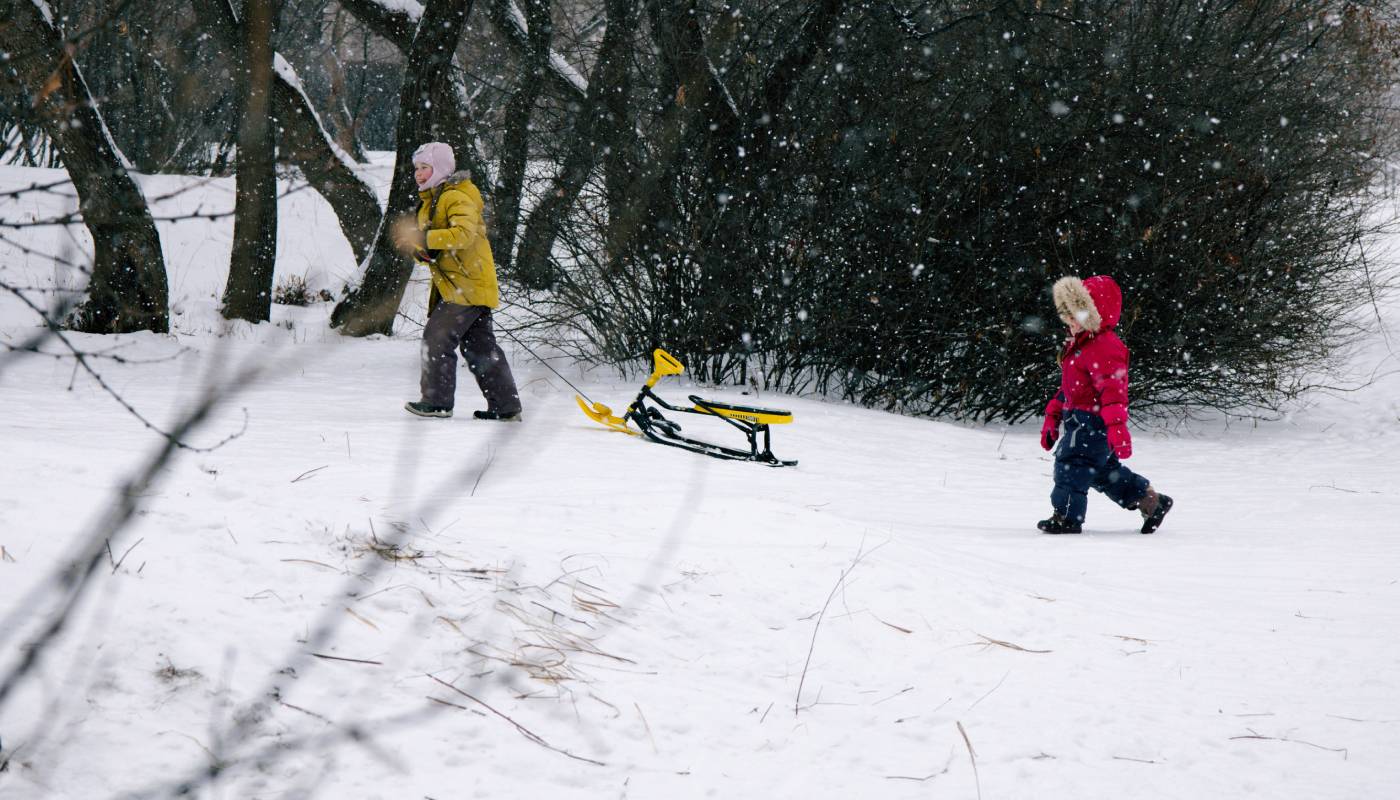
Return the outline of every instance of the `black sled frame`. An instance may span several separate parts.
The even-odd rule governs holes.
[[[771,425],[791,423],[793,415],[788,411],[736,405],[707,400],[695,395],[689,395],[691,406],[672,405],[655,393],[653,388],[663,376],[681,374],[685,367],[662,349],[654,352],[654,371],[622,417],[616,417],[608,407],[600,403],[587,404],[581,397],[575,398],[586,415],[607,427],[633,435],[640,435],[656,443],[679,448],[721,459],[757,462],[776,467],[797,465],[797,460],[779,460],[771,451]],[[683,436],[681,425],[663,414],[662,409],[673,412],[717,417],[742,432],[748,441],[749,449],[743,450]],[[629,426],[628,422],[636,424],[636,431]]]

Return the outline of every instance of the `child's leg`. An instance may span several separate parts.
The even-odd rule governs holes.
[[[1092,462],[1081,455],[1067,458],[1057,457],[1054,472],[1054,486],[1051,496],[1053,510],[1068,521],[1082,524],[1085,518],[1087,506],[1087,491],[1093,481],[1096,470]]]
[[[424,330],[421,353],[422,365],[420,384],[422,403],[441,408],[452,408],[454,403],[456,380],[456,351],[464,335],[482,309],[440,302],[431,313]]]
[[[1149,482],[1147,478],[1133,472],[1125,466],[1114,456],[1110,456],[1106,464],[1096,475],[1092,484],[1093,488],[1103,493],[1121,507],[1132,510],[1137,508],[1137,504],[1142,500],[1147,493]]]
[[[1070,522],[1082,524],[1086,514],[1088,489],[1095,484],[1106,462],[1111,456],[1102,422],[1094,415],[1079,411],[1072,411],[1064,417],[1064,433],[1057,451],[1054,475],[1055,485],[1051,495],[1052,505],[1055,511]]]
[[[461,343],[462,353],[487,402],[488,410],[504,415],[521,413],[521,404],[514,378],[504,354],[495,339],[490,310],[480,306],[482,312],[468,329]]]

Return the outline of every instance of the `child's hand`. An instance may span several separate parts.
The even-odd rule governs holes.
[[[1108,427],[1107,432],[1108,442],[1115,456],[1122,461],[1131,457],[1132,451],[1131,436],[1125,424],[1119,423]]]
[[[426,234],[417,228],[416,217],[404,215],[393,222],[390,229],[391,240],[398,251],[406,255],[412,255],[414,251],[426,248]]]
[[[1051,450],[1059,436],[1058,427],[1063,414],[1063,403],[1061,399],[1061,395],[1058,391],[1045,406],[1045,417],[1041,433],[1041,445],[1045,451]]]

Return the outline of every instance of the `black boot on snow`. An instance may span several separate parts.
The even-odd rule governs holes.
[[[1072,522],[1055,511],[1051,518],[1043,520],[1037,523],[1037,528],[1046,534],[1078,534],[1082,532],[1082,526],[1078,523]]]
[[[436,406],[417,401],[411,401],[404,404],[404,408],[411,413],[421,417],[448,418],[452,416],[453,412],[452,408],[448,407]]]
[[[519,411],[507,414],[489,410],[477,410],[473,412],[474,418],[480,420],[491,420],[512,422],[521,421],[522,417]]]
[[[1150,503],[1145,498],[1141,503],[1139,509],[1145,518],[1139,533],[1146,534],[1151,534],[1161,525],[1166,515],[1170,510],[1173,504],[1172,497],[1152,491],[1149,486],[1150,498],[1155,497],[1156,503]]]

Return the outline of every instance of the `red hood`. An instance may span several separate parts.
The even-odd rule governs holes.
[[[1113,278],[1106,275],[1096,275],[1083,280],[1083,285],[1090,295],[1102,319],[1100,331],[1112,330],[1120,320],[1122,309],[1122,294],[1120,288]]]

